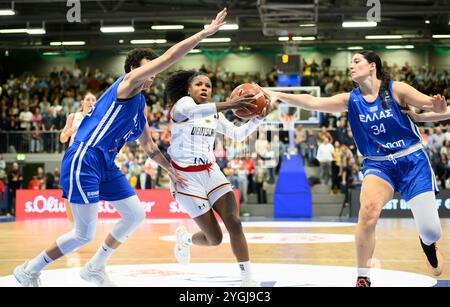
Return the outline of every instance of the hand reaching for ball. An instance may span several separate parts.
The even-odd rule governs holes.
[[[232,106],[233,111],[234,110],[240,110],[244,109],[249,111],[250,112],[254,112],[256,111],[258,107],[254,103],[256,99],[254,95],[250,94],[247,94],[247,95],[230,97],[229,102]]]

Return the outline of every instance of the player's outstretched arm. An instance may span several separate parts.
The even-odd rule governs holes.
[[[194,100],[189,97],[185,97],[178,101],[175,105],[172,112],[173,119],[177,122],[192,118],[199,119],[214,115],[220,112],[231,110],[247,109],[253,111],[258,108],[254,103],[255,99],[253,95],[246,95],[244,96],[237,96],[232,98],[227,101],[223,102],[212,103],[196,104]]]
[[[402,110],[403,113],[408,114],[409,117],[415,122],[437,122],[450,119],[450,108],[447,108],[447,110],[445,113],[441,113],[429,112],[418,114],[413,111],[414,110]]]
[[[187,182],[185,178],[180,175],[171,165],[164,155],[160,152],[158,145],[153,141],[152,136],[152,132],[147,122],[145,126],[144,130],[139,138],[140,144],[150,159],[151,159],[157,163],[166,170],[167,170],[169,175],[171,179],[174,184],[179,184],[182,186],[186,186]]]
[[[60,142],[65,144],[76,131],[76,129],[72,128],[75,115],[72,112],[67,118],[65,126],[62,130],[60,136]]]
[[[140,67],[133,70],[125,77],[124,81],[129,82],[132,87],[134,83],[141,85],[142,81],[163,71],[180,59],[196,46],[205,38],[214,34],[218,31],[221,26],[225,24],[224,21],[227,15],[227,10],[226,8],[217,14],[216,18],[212,22],[209,27],[182,41],[173,46],[162,55],[154,60]]]
[[[280,101],[311,111],[318,111],[331,113],[342,112],[347,110],[348,101],[350,94],[346,93],[338,94],[334,96],[321,98],[306,94],[292,94],[280,92],[273,91],[261,88],[265,95],[270,99],[271,103],[275,103],[276,101]]]
[[[217,131],[222,134],[230,138],[235,141],[239,141],[239,142],[244,140],[254,132],[255,132],[260,125],[264,122],[264,120],[256,118],[251,119],[246,123],[238,127],[231,122],[221,113],[219,113],[219,117]]]
[[[447,105],[445,97],[440,95],[428,96],[415,89],[415,88],[405,83],[394,81],[392,87],[392,89],[395,95],[399,97],[399,102],[417,107],[423,110],[430,111],[443,114],[447,111]]]

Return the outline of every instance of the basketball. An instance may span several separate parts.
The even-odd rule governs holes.
[[[256,99],[254,103],[258,107],[255,111],[251,111],[247,109],[233,110],[233,113],[238,117],[242,119],[250,119],[260,115],[263,111],[266,106],[266,100],[264,94],[259,87],[253,84],[248,83],[244,83],[236,87],[231,94],[229,98],[233,98],[236,96],[244,96],[249,94],[254,95]]]

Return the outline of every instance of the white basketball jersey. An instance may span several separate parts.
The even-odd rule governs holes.
[[[185,96],[178,101],[173,107],[170,115],[172,119],[171,128],[172,135],[168,152],[172,160],[181,167],[210,164],[215,162],[213,148],[217,132],[237,141],[242,141],[256,130],[263,121],[255,118],[238,127],[226,119],[222,113],[217,113],[217,109],[214,103],[209,103],[197,105],[191,97]]]
[[[185,167],[193,165],[203,165],[215,162],[215,159],[213,149],[218,123],[218,114],[196,119],[195,117],[187,119],[183,121],[176,122],[172,116],[171,125],[171,138],[168,153],[173,161],[182,167]],[[177,104],[183,100],[181,100],[174,105],[171,116],[176,112]]]
[[[74,118],[73,122],[72,127],[73,128],[77,130],[78,130],[79,127],[84,117],[85,116],[81,113],[83,112],[77,112],[75,113],[74,114]],[[75,138],[76,132],[75,132],[74,136],[73,134],[70,140],[70,145],[72,144]]]

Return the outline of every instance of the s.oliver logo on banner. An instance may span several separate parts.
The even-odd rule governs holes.
[[[61,196],[63,191],[59,190],[17,190],[16,199],[16,219],[32,219],[61,218],[66,217],[66,211],[64,199]],[[153,190],[137,190],[136,192],[146,213],[147,218],[161,219],[190,218],[180,205],[174,201],[170,192],[168,189],[155,189]],[[120,216],[111,204],[102,200],[99,205],[99,218],[120,218]],[[239,190],[234,190],[236,197],[239,206]]]

